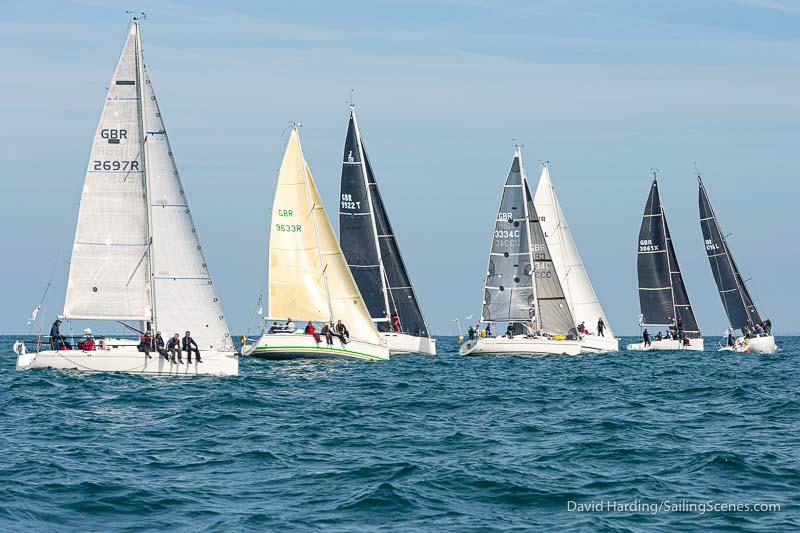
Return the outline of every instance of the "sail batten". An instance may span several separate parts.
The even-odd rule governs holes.
[[[404,262],[381,195],[364,143],[358,124],[354,108],[351,109],[343,156],[340,196],[340,234],[342,249],[371,315],[381,331],[392,331],[391,317],[395,314],[399,317],[401,332],[416,336],[430,337],[430,333],[424,318]]]

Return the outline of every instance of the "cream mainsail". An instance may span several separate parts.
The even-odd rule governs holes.
[[[326,322],[340,320],[346,325],[353,338],[377,344],[381,341],[341,250],[308,166],[304,159],[296,125],[292,129],[279,173],[272,213],[269,247],[269,316]]]
[[[542,228],[545,232],[547,244],[552,254],[553,264],[563,286],[565,295],[576,321],[585,323],[588,329],[593,330],[601,317],[606,325],[606,335],[612,338],[613,332],[594,290],[575,243],[552,184],[548,166],[544,164],[534,199],[535,208],[539,216]]]

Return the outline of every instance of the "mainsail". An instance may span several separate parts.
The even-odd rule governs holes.
[[[646,326],[660,326],[673,327],[681,319],[685,335],[692,337],[699,336],[700,332],[692,309],[677,260],[660,197],[657,179],[654,178],[645,209],[639,235],[637,263],[639,286],[640,309],[643,316],[642,324]]]
[[[596,295],[573,238],[551,180],[548,165],[544,164],[534,198],[534,203],[552,258],[553,264],[561,282],[567,300],[576,322],[585,322],[588,328],[593,328],[601,317],[605,325],[607,336],[613,337],[613,331]]]
[[[540,329],[549,334],[574,334],[575,325],[553,264],[528,186],[518,146],[504,188],[496,220],[484,289],[484,298],[481,321],[498,322],[532,322]]]
[[[380,338],[337,241],[309,168],[304,159],[296,125],[291,132],[279,174],[273,206],[269,246],[269,316],[326,322],[340,320],[346,325],[354,338],[379,344]]]
[[[142,133],[140,57],[138,24],[134,23],[131,27],[114,73],[94,139],[85,177],[71,261],[63,316],[76,319],[152,320],[153,306],[150,283],[149,227]]]
[[[112,81],[94,141],[83,192],[70,272],[64,314],[70,319],[146,320],[169,335],[189,330],[201,349],[223,349],[231,347],[229,331],[201,249],[152,85],[143,60],[139,22],[134,19]]]
[[[417,336],[430,336],[406,269],[366,152],[354,110],[352,106],[343,157],[340,197],[340,237],[342,249],[372,318],[377,324],[379,330],[388,331],[392,329],[391,318],[395,312],[399,316],[401,331]]]
[[[706,251],[715,280],[732,329],[752,328],[762,321],[743,279],[737,267],[710,203],[702,181],[698,175],[699,187],[699,200],[700,220]]]

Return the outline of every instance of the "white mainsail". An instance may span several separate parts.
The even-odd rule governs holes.
[[[110,84],[105,104],[94,139],[85,178],[72,254],[64,311],[65,317],[79,319],[152,320],[152,302],[150,286],[149,236],[141,118],[138,25],[133,23]]]
[[[152,85],[144,64],[138,20],[134,20],[113,78],[93,146],[83,192],[70,272],[64,315],[71,319],[149,320],[167,336],[189,330],[202,351],[231,349],[230,334],[201,248]]]
[[[613,338],[613,331],[596,295],[575,243],[552,184],[548,166],[544,164],[534,198],[534,204],[541,223],[557,274],[561,281],[567,301],[577,322],[585,322],[587,329],[594,331],[599,318],[603,318],[606,328],[606,335]]]
[[[326,322],[340,320],[347,326],[353,338],[377,344],[381,341],[341,250],[308,166],[304,159],[296,125],[292,129],[279,173],[272,213],[269,247],[269,316]]]
[[[144,68],[144,113],[147,177],[149,183],[150,213],[153,235],[152,255],[153,285],[156,304],[156,324],[165,335],[182,334],[188,328],[201,349],[228,349],[232,347],[229,331],[207,265],[191,214],[149,75]]]

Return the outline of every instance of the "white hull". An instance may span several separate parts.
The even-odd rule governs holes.
[[[530,338],[523,336],[518,336],[512,338],[502,337],[481,338],[474,340],[465,340],[459,351],[460,355],[481,355],[485,354],[526,355],[577,355],[581,353],[580,341],[572,340],[559,341],[546,338]]]
[[[429,337],[418,337],[403,333],[381,332],[380,334],[389,350],[391,355],[395,355],[417,353],[432,355],[436,355],[436,340]]]
[[[777,346],[775,342],[774,337],[770,335],[771,336],[763,336],[747,339],[740,337],[735,341],[735,345],[733,347],[727,346],[721,346],[718,351],[732,351],[742,353],[751,353],[772,354],[777,351]]]
[[[676,350],[704,351],[704,343],[702,338],[692,338],[689,346],[684,346],[681,340],[666,339],[658,340],[652,340],[650,346],[645,346],[643,342],[628,344],[626,348],[630,351]]]
[[[336,359],[359,360],[389,360],[389,350],[386,346],[373,344],[355,339],[349,339],[345,345],[336,337],[333,338],[333,344],[329,346],[326,342],[325,337],[321,335],[321,342],[317,343],[312,335],[307,335],[301,332],[294,333],[280,333],[263,335],[253,343],[248,343],[242,346],[242,354],[272,360],[307,359]]]
[[[586,335],[581,337],[581,353],[593,353],[614,352],[619,351],[619,341],[616,337],[610,336]]]
[[[235,352],[201,351],[202,363],[198,363],[193,356],[192,364],[188,364],[186,353],[182,354],[183,364],[173,363],[157,353],[151,353],[149,359],[143,352],[139,352],[133,343],[121,341],[125,343],[102,350],[98,348],[91,351],[77,350],[48,350],[17,355],[17,370],[25,370],[35,368],[49,368],[87,372],[120,372],[136,374],[184,376],[207,375],[238,375],[238,357]],[[109,346],[113,342],[109,340]]]

